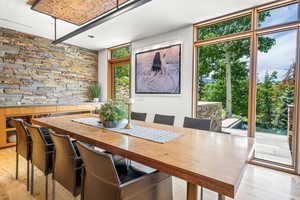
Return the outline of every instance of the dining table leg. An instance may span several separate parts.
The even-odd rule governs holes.
[[[198,186],[189,182],[187,184],[187,200],[197,200],[198,194]]]
[[[218,200],[225,200],[225,196],[221,194],[218,194]]]

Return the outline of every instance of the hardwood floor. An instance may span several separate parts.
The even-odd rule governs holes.
[[[300,176],[292,175],[252,165],[248,165],[236,198],[235,200],[300,200]],[[15,180],[15,148],[9,148],[0,150],[0,200],[44,200],[44,176],[36,169],[35,189],[35,193],[32,197],[26,190],[26,161],[20,158],[20,169],[19,173],[20,177],[19,180]],[[177,178],[173,178],[173,182],[174,200],[185,200],[186,196],[186,182]],[[64,188],[56,184],[56,200],[68,200],[74,199],[71,194],[67,192]],[[217,200],[217,194],[208,190],[204,190],[204,200]],[[51,199],[51,179],[49,176],[49,199]],[[226,198],[226,200],[230,200],[230,198]]]

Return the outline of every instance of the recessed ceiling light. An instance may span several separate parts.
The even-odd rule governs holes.
[[[92,35],[88,35],[89,38],[94,38],[96,37]]]

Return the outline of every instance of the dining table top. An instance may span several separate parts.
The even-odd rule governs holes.
[[[193,184],[199,185],[229,197],[234,198],[239,186],[246,165],[254,149],[254,139],[246,136],[237,136],[215,132],[198,130],[139,121],[133,121],[135,125],[143,126],[166,131],[180,133],[184,135],[169,142],[163,144],[119,133],[103,128],[90,126],[72,121],[74,119],[89,117],[97,117],[97,115],[87,114],[80,114],[78,115],[69,115],[57,117],[37,118],[32,118],[32,123],[44,127],[50,128],[54,131],[61,134],[66,134],[79,141],[85,142],[111,152],[156,169],[160,171],[185,180]]]

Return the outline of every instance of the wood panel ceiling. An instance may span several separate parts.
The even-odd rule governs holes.
[[[33,10],[37,11],[68,22],[77,25],[81,25],[117,7],[117,0],[28,0],[27,3],[31,5]],[[119,0],[119,5],[126,2],[129,0]]]

